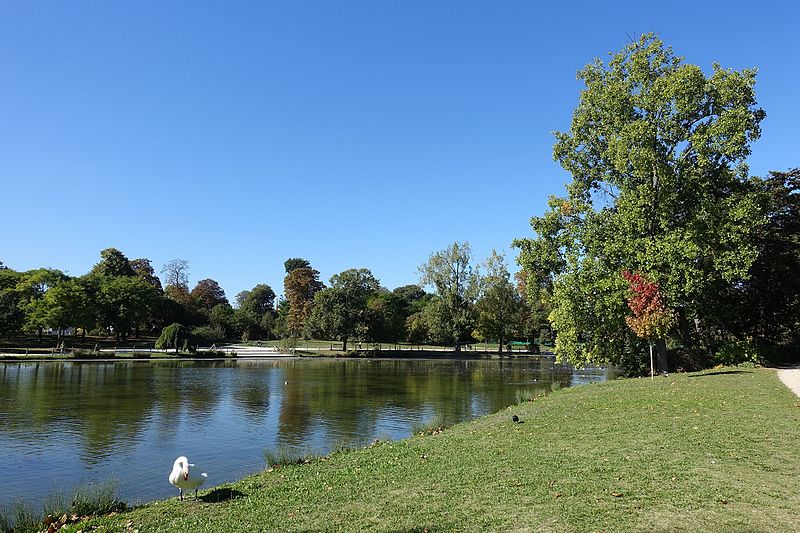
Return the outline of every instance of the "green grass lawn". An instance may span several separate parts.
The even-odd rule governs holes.
[[[286,466],[202,491],[200,500],[156,502],[118,515],[71,526],[71,531],[99,525],[98,531],[383,531],[796,531],[800,530],[800,400],[780,383],[773,369],[728,369],[696,374],[675,374],[655,379],[629,379],[565,389],[472,422],[460,424],[438,433],[336,454],[304,465]],[[511,414],[517,414],[523,423],[512,423]]]

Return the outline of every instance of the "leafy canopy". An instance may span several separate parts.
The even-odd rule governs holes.
[[[709,318],[701,302],[724,286],[746,279],[756,253],[749,236],[762,221],[761,198],[748,178],[744,159],[750,154],[750,143],[759,137],[764,112],[756,106],[754,89],[756,70],[732,71],[714,65],[710,76],[677,56],[654,35],[649,33],[611,57],[607,65],[598,59],[577,73],[585,85],[568,132],[557,132],[553,157],[573,176],[564,198],[551,197],[546,215],[530,220],[537,238],[514,241],[521,250],[519,261],[528,272],[529,290],[546,299],[552,310],[549,317],[558,334],[556,348],[578,365],[591,360],[613,360],[630,348],[631,338],[624,319],[628,312],[625,302],[628,286],[621,274],[624,270],[641,272],[660,285],[665,303],[675,309],[680,319],[678,335],[685,346],[700,340],[686,325]]]

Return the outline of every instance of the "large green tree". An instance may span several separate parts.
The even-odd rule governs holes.
[[[677,312],[677,327],[669,334],[687,350],[703,342],[703,325],[713,311],[703,303],[722,288],[745,280],[757,252],[751,241],[752,232],[762,223],[761,200],[743,162],[750,152],[750,143],[759,137],[764,112],[756,106],[754,88],[756,70],[732,71],[715,64],[709,75],[677,56],[655,36],[649,33],[611,57],[607,65],[598,59],[577,73],[584,85],[569,131],[556,133],[554,157],[572,177],[565,198],[550,198],[548,213],[530,221],[538,237],[514,242],[521,250],[519,262],[532,273],[528,281],[550,291],[551,321],[557,333],[556,350],[578,365],[591,361],[615,360],[632,349],[632,334],[625,323],[627,286],[622,271],[641,272],[660,286],[667,305]],[[666,347],[664,338],[658,340],[660,369],[666,368]]]
[[[3,265],[0,269],[0,338],[9,338],[18,335],[22,330],[25,318],[23,308],[20,304],[20,294],[17,290],[17,285],[24,275]]]
[[[499,344],[499,350],[502,355],[504,342],[522,330],[522,322],[524,318],[525,308],[521,297],[510,280],[510,273],[503,257],[494,250],[491,255],[485,262],[486,274],[481,277],[481,294],[476,303],[477,320],[476,329],[479,336],[484,339],[496,339]]]
[[[132,267],[130,261],[122,252],[115,248],[111,247],[100,251],[101,261],[95,264],[91,272],[93,274],[105,276],[133,276],[137,274]]]
[[[469,244],[455,242],[444,250],[431,254],[427,262],[419,267],[422,285],[432,285],[436,291],[434,297],[424,310],[429,320],[429,327],[433,336],[441,341],[452,343],[455,347],[456,352],[460,352],[462,344],[472,329],[474,322],[473,306],[479,291],[479,278],[475,269],[471,264],[471,248]]]
[[[379,282],[368,269],[349,269],[330,277],[330,287],[317,292],[315,296],[315,305],[308,321],[308,326],[311,333],[324,338],[334,338],[343,341],[343,350],[347,350],[348,339],[355,337],[364,338],[368,333],[367,329],[370,323],[370,310],[368,306],[369,299],[376,295],[379,288]]]
[[[754,244],[758,251],[758,258],[751,266],[749,279],[742,283],[732,285],[720,293],[720,298],[710,303],[722,311],[716,314],[716,326],[738,341],[749,341],[761,347],[774,346],[783,360],[787,362],[792,354],[796,359],[800,348],[800,167],[784,172],[772,172],[759,184],[765,195],[767,222],[759,228],[754,237]]]
[[[117,338],[127,339],[128,334],[132,331],[138,332],[139,328],[148,323],[154,302],[158,295],[156,290],[151,285],[137,277],[101,276],[99,280],[98,300],[99,306],[99,317],[101,325],[112,330]]]
[[[86,278],[74,278],[62,282],[49,289],[42,299],[45,314],[44,321],[48,327],[56,330],[60,339],[62,330],[74,326],[76,336],[78,328],[82,328],[84,336],[87,329],[93,327],[97,320],[97,306],[92,300],[94,292],[92,283]]]
[[[246,332],[248,339],[271,338],[274,332],[274,322],[275,314],[274,303],[276,295],[271,287],[266,284],[258,284],[250,290],[241,291],[236,297],[237,302],[236,319],[242,332]]]

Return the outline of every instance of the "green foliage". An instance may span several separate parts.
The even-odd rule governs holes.
[[[444,417],[440,414],[436,414],[432,418],[414,423],[411,428],[412,435],[424,436],[427,435],[434,435],[440,433],[447,428]]]
[[[120,511],[126,509],[126,504],[118,498],[119,484],[116,480],[111,479],[104,482],[83,484],[77,486],[73,491],[72,502],[70,506],[70,512],[79,516],[104,514],[116,511]]]
[[[100,252],[101,261],[94,266],[91,272],[94,275],[115,277],[116,276],[129,277],[137,275],[132,267],[130,262],[124,254],[115,248],[107,248]]]
[[[412,314],[407,318],[405,323],[406,339],[408,342],[420,344],[424,343],[430,340],[430,334],[427,321],[423,311],[419,311]]]
[[[378,292],[379,282],[368,269],[350,269],[330,277],[331,286],[315,294],[314,307],[307,324],[309,333],[315,334],[320,338],[334,338],[343,341],[343,351],[347,351],[347,342],[349,338],[367,338],[371,316],[368,301]]]
[[[23,274],[15,271],[4,266],[0,271],[0,338],[11,338],[18,334],[22,329],[25,321],[24,306],[21,300],[21,295],[17,290],[17,285],[23,279]]]
[[[71,520],[72,515],[79,517],[102,515],[117,511],[125,510],[128,506],[118,498],[118,484],[114,479],[98,483],[81,484],[72,489],[70,504],[64,494],[59,492],[49,496],[45,500],[41,512],[37,512],[31,505],[20,501],[15,502],[11,509],[0,509],[0,532],[33,533],[40,531],[55,531],[67,523],[60,518],[65,515]]]
[[[152,286],[138,277],[112,277],[100,276],[96,278],[99,284],[97,296],[99,301],[99,320],[101,325],[108,328],[112,328],[116,335],[125,338],[130,331],[138,328],[147,323],[153,303],[158,294]]]
[[[155,348],[159,350],[164,350],[175,349],[175,353],[188,342],[189,335],[186,327],[178,323],[174,323],[164,328],[163,329],[159,337],[155,343]]]
[[[246,331],[249,339],[269,339],[274,336],[275,324],[275,312],[274,307],[275,293],[268,284],[258,284],[253,289],[240,292],[236,297],[238,306],[237,310],[237,318],[240,333]]]
[[[150,260],[145,258],[139,258],[130,261],[130,265],[133,270],[135,275],[153,287],[159,294],[164,293],[160,279],[156,275]]]
[[[479,278],[471,263],[471,249],[469,243],[460,243],[456,242],[447,248],[431,255],[426,263],[419,267],[422,283],[435,287],[435,295],[424,311],[433,340],[455,344],[456,351],[460,351],[461,344],[470,334],[474,321],[473,306],[480,289]]]
[[[262,453],[267,469],[274,469],[282,466],[293,465],[309,464],[313,461],[318,460],[323,456],[320,453],[307,450],[303,451],[299,450],[295,447],[284,446],[280,446],[275,449],[263,449]]]
[[[285,271],[288,276],[292,271],[300,268],[311,268],[310,262],[308,260],[300,258],[288,258],[284,263]]]
[[[749,340],[763,349],[769,346],[782,348],[783,353],[794,352],[795,358],[800,347],[800,244],[800,169],[794,169],[787,172],[771,172],[767,178],[756,182],[762,193],[766,211],[766,223],[758,229],[754,237],[754,244],[758,252],[758,257],[751,266],[749,278],[741,283],[721,288],[717,298],[708,302],[709,306],[718,309],[713,325],[716,329],[727,332],[729,339]]]
[[[229,337],[241,332],[238,326],[236,312],[228,303],[224,303],[214,306],[211,310],[209,316],[210,323],[212,327],[221,332],[223,337]]]
[[[702,305],[722,288],[745,281],[757,253],[751,237],[764,220],[759,193],[748,178],[744,159],[750,152],[750,143],[759,137],[764,112],[755,106],[755,70],[731,71],[715,65],[709,77],[696,66],[686,64],[653,35],[645,35],[611,58],[607,65],[598,59],[577,74],[585,84],[568,133],[557,132],[553,157],[573,176],[565,198],[550,198],[548,213],[530,221],[537,238],[514,241],[521,251],[519,262],[529,273],[529,296],[534,288],[547,299],[552,309],[549,318],[557,331],[556,350],[578,365],[591,361],[618,362],[626,347],[634,346],[624,320],[626,287],[620,273],[625,270],[643,272],[660,285],[667,306],[677,310],[679,342],[688,347],[703,341],[701,328],[690,328],[688,324],[708,322],[715,311]]]
[[[481,295],[477,302],[475,307],[477,314],[476,329],[477,337],[485,340],[494,339],[498,341],[501,353],[506,340],[521,333],[523,328],[523,323],[526,317],[522,299],[514,286],[510,281],[510,275],[503,256],[494,251],[485,263],[486,275],[481,278]]]
[[[759,364],[763,362],[762,355],[757,346],[754,346],[751,342],[745,341],[730,341],[722,344],[715,353],[713,360],[715,364],[722,365],[736,365],[744,363]]]
[[[203,346],[208,346],[224,340],[225,336],[224,331],[215,327],[209,326],[200,326],[192,329],[190,337],[191,343]]]

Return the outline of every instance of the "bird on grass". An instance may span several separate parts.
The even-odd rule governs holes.
[[[517,415],[513,415],[512,417],[512,421],[515,423],[519,423],[520,419],[519,418]]]
[[[194,464],[190,464],[186,456],[180,456],[175,461],[173,465],[172,471],[169,476],[169,482],[180,489],[180,499],[183,500],[183,489],[189,490],[194,489],[195,493],[195,499],[197,499],[197,489],[206,481],[208,474],[192,472],[191,468],[196,466]]]

